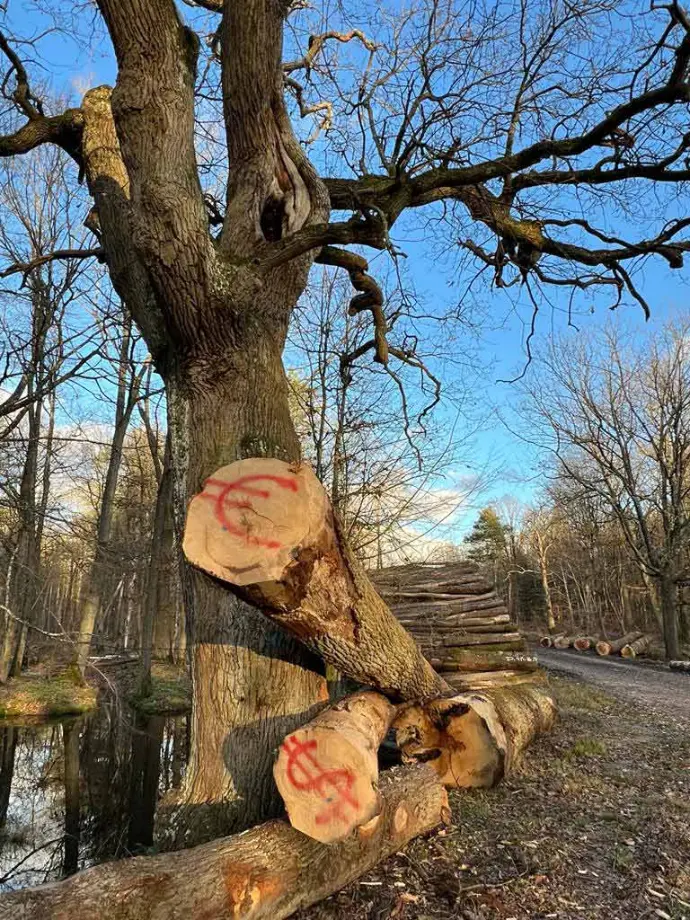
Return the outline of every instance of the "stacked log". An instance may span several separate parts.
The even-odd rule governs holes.
[[[647,651],[649,648],[651,643],[652,637],[648,635],[642,635],[637,639],[623,646],[620,651],[621,657],[633,659]]]
[[[504,603],[472,562],[445,564],[416,564],[394,567],[369,574],[381,595],[388,602],[401,625],[415,638],[425,656],[447,684],[458,690],[485,689],[516,684],[536,683],[543,679],[539,673],[536,659],[525,651],[524,639],[512,621]]]
[[[631,644],[643,636],[642,632],[638,631],[633,631],[616,640],[609,641],[603,640],[596,643],[596,651],[601,656],[607,656],[619,653],[625,646]]]

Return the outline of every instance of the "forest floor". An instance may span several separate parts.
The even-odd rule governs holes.
[[[679,714],[671,700],[616,698],[571,677],[550,678],[562,718],[552,733],[534,742],[519,771],[493,790],[451,793],[454,825],[412,845],[339,893],[298,915],[299,920],[447,920],[524,920],[690,920],[690,713]],[[685,692],[690,699],[690,678]]]
[[[56,674],[48,673],[44,667],[36,667],[15,678],[10,678],[5,685],[0,686],[0,718],[9,720],[16,719],[43,719],[60,716],[81,714],[94,708],[97,704],[98,693],[96,688],[90,685],[85,686],[80,684],[64,671]]]
[[[0,720],[32,721],[86,713],[98,705],[99,695],[117,694],[135,709],[145,715],[185,713],[191,709],[191,682],[184,668],[164,662],[154,662],[152,668],[151,692],[144,697],[137,691],[139,662],[135,659],[113,664],[101,659],[97,668],[88,669],[86,685],[74,679],[64,667],[55,669],[43,665],[30,668],[0,687]]]

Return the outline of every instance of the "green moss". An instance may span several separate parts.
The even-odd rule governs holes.
[[[74,679],[74,674],[64,673],[48,676],[29,673],[9,680],[0,690],[0,718],[43,718],[67,715],[77,715],[95,708],[97,701],[97,690]]]
[[[188,676],[184,670],[173,665],[158,662],[153,664],[150,692],[145,695],[134,693],[129,696],[129,702],[132,707],[139,712],[146,715],[165,714],[180,714],[188,712],[191,708],[191,683]]]
[[[569,758],[577,758],[599,756],[607,754],[606,746],[601,742],[596,739],[590,738],[579,738],[565,755]]]

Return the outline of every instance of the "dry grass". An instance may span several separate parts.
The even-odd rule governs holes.
[[[19,677],[10,679],[4,686],[0,687],[0,719],[40,719],[59,716],[80,714],[95,708],[97,700],[97,689],[80,684],[68,672],[49,676],[42,673],[29,672]]]

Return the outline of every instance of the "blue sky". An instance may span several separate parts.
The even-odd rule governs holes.
[[[511,303],[499,292],[486,286],[476,294],[483,316],[481,337],[473,345],[484,369],[474,395],[477,406],[486,418],[485,429],[478,438],[475,457],[478,468],[500,458],[504,469],[484,495],[484,501],[496,500],[509,493],[527,502],[537,495],[543,482],[538,469],[539,459],[532,448],[508,430],[520,428],[514,407],[519,395],[517,386],[498,381],[512,378],[522,370],[526,360],[525,343],[531,319],[532,306],[524,291],[517,291],[516,303]],[[67,30],[46,37],[41,44],[43,78],[54,94],[71,97],[75,102],[86,87],[115,80],[114,62],[107,38],[101,43],[81,44],[72,39]],[[421,232],[410,232],[408,220],[405,228],[395,229],[394,240],[407,253],[406,270],[417,291],[439,312],[456,301],[465,279],[459,276],[452,255],[441,259],[429,240],[424,241]],[[650,335],[671,316],[687,309],[688,301],[687,272],[671,272],[661,259],[648,261],[636,281],[652,306],[652,318],[646,323],[639,306],[626,300],[613,317],[638,330],[641,337]],[[578,335],[566,326],[563,299],[554,294],[555,309],[543,308],[538,317],[533,349],[538,355],[539,347],[553,334]],[[40,32],[46,25],[45,17],[32,4],[13,1],[10,9],[22,32]],[[640,215],[609,215],[610,225],[619,232],[627,232],[633,239],[645,230],[645,204],[640,202]],[[594,305],[593,314],[584,309],[574,319],[582,332],[612,319],[603,293]],[[71,13],[72,4],[50,0],[64,17],[92,15],[86,7],[80,12]],[[458,534],[467,528],[475,511],[460,519]],[[451,417],[454,411],[450,405],[444,411]],[[94,34],[103,35],[99,26]],[[34,66],[33,74],[41,72]]]

